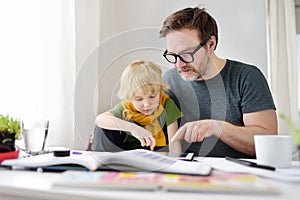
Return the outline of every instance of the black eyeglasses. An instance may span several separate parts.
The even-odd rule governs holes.
[[[189,63],[190,63],[194,61],[194,54],[205,45],[206,41],[204,41],[200,43],[193,52],[186,52],[179,54],[169,53],[166,49],[163,55],[167,61],[173,64],[175,64],[177,61],[177,56],[182,62]]]

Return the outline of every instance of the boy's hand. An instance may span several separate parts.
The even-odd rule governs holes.
[[[131,134],[141,142],[141,146],[150,146],[150,150],[152,150],[153,151],[156,144],[156,139],[151,135],[153,134],[144,128],[137,126],[130,130]]]

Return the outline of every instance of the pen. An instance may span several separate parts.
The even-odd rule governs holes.
[[[254,167],[263,169],[275,171],[276,168],[271,166],[263,165],[258,164],[254,162],[243,160],[238,159],[230,157],[229,158],[228,156],[224,158],[229,161],[230,161],[243,165],[251,167]]]

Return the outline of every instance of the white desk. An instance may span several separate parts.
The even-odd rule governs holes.
[[[86,199],[90,200],[97,199],[103,199],[107,200],[112,199],[149,200],[157,199],[176,200],[182,200],[186,199],[190,200],[195,199],[212,199],[216,200],[220,199],[241,200],[239,199],[248,200],[259,200],[261,199],[265,200],[288,199],[299,199],[300,183],[289,183],[271,180],[266,180],[279,189],[279,194],[267,194],[263,195],[253,194],[238,194],[232,193],[228,194],[220,193],[186,193],[157,191],[153,192],[140,191],[100,190],[91,189],[91,190],[84,189],[80,190],[76,189],[60,188],[53,188],[52,184],[55,179],[59,177],[60,174],[51,172],[43,173],[33,171],[13,170],[0,170],[0,200],[15,200],[20,199],[24,200],[28,199],[32,200],[39,199],[47,200],[50,199],[57,200],[55,199],[64,200],[79,200]]]

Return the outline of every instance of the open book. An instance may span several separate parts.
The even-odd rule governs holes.
[[[80,152],[72,150],[70,156],[60,157],[55,157],[52,153],[24,158],[18,159],[12,159],[3,161],[0,165],[13,167],[36,168],[55,168],[68,165],[68,166],[73,165],[81,166],[88,170],[93,171],[104,169],[106,167],[120,171],[124,171],[124,168],[130,167],[131,171],[150,171],[181,174],[204,175],[209,175],[212,169],[211,167],[200,162],[192,162],[179,160],[178,158],[166,156],[160,153],[142,149],[133,150],[118,152],[100,152],[82,151]]]
[[[59,177],[53,184],[54,187],[68,187],[84,189],[93,189],[132,190],[157,190],[170,191],[193,192],[222,192],[229,193],[233,192],[238,193],[272,193],[277,193],[276,189],[266,182],[250,174],[233,173],[229,173],[218,171],[213,171],[210,176],[198,176],[175,174],[171,174],[147,172],[116,172],[99,171],[93,172],[71,171],[67,171],[62,173]]]

